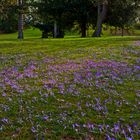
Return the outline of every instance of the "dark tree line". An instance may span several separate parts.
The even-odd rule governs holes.
[[[102,24],[104,23],[111,26],[118,27],[122,28],[122,30],[126,27],[130,26],[131,24],[135,22],[139,8],[140,3],[139,0],[18,0],[18,5],[16,0],[1,0],[0,5],[0,14],[2,15],[0,19],[0,31],[7,32],[13,32],[17,30],[20,32],[18,38],[23,38],[22,28],[23,22],[23,13],[26,18],[24,21],[29,23],[34,26],[42,30],[42,37],[47,38],[49,33],[51,33],[53,37],[58,38],[63,38],[66,29],[71,29],[75,23],[79,26],[79,32],[81,33],[81,37],[86,37],[87,35],[86,33],[89,26],[93,26],[93,34],[92,36],[96,37],[100,37],[102,32]],[[17,20],[19,24],[17,25]],[[5,6],[8,5],[10,6]]]

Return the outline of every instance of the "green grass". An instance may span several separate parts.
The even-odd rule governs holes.
[[[98,38],[80,38],[77,36],[67,36],[63,39],[40,39],[41,34],[39,30],[28,29],[24,33],[25,39],[22,41],[16,40],[17,34],[0,35],[0,89],[1,97],[0,101],[1,105],[1,111],[0,115],[1,123],[0,135],[2,140],[17,139],[21,140],[42,138],[55,140],[64,139],[79,139],[94,138],[98,140],[103,139],[108,135],[117,139],[126,139],[130,137],[137,140],[140,138],[138,133],[139,123],[139,93],[140,90],[139,85],[140,81],[139,76],[140,46],[138,42],[140,40],[140,36],[127,36],[121,37],[109,36]],[[114,127],[115,124],[121,124],[118,132],[111,131]],[[89,128],[87,124],[94,124],[94,128]],[[130,126],[134,133],[128,131]],[[122,133],[123,129],[126,132],[127,136]],[[102,125],[103,129],[99,130],[100,125]],[[133,126],[134,123],[138,123],[136,127]],[[20,74],[24,77],[17,78]],[[49,118],[44,119],[45,115]],[[103,102],[109,100],[106,104]],[[74,123],[78,125],[73,127]],[[91,77],[87,75],[91,73]],[[97,107],[101,106],[101,110]],[[108,129],[105,127],[109,125]],[[2,119],[8,119],[8,121]],[[98,72],[100,73],[98,77]]]

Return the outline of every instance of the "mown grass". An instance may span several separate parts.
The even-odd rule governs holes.
[[[0,101],[1,105],[1,114],[0,112],[1,123],[0,134],[2,139],[22,139],[50,139],[54,140],[65,139],[107,139],[111,138],[118,139],[140,139],[139,134],[140,121],[139,116],[140,112],[139,109],[140,90],[139,86],[140,80],[139,74],[140,58],[140,49],[139,36],[112,37],[92,38],[81,38],[73,36],[70,36],[63,39],[41,39],[39,31],[27,30],[29,31],[25,31],[25,38],[22,42],[16,39],[17,34],[0,35],[0,89],[1,97]]]

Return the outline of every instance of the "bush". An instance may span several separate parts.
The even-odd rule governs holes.
[[[140,30],[140,23],[136,23],[134,26],[134,28]]]

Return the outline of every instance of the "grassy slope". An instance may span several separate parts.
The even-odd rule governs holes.
[[[46,99],[47,103],[43,100],[46,93],[50,94],[47,90],[43,90],[43,95],[38,95],[39,90],[42,90],[42,83],[34,83],[36,81],[49,79],[51,77],[44,78],[43,75],[36,79],[32,78],[27,79],[27,81],[20,81],[20,84],[26,84],[35,88],[38,86],[38,90],[31,89],[30,94],[26,90],[25,94],[19,95],[17,91],[8,86],[7,85],[6,90],[1,89],[0,94],[6,93],[8,97],[1,97],[0,102],[3,104],[11,107],[11,110],[6,112],[1,113],[0,118],[7,118],[11,121],[8,125],[4,121],[2,135],[3,139],[12,137],[16,139],[24,139],[36,137],[38,132],[41,136],[44,131],[46,138],[55,139],[60,139],[60,137],[70,137],[73,135],[79,137],[84,137],[90,133],[90,135],[94,135],[99,132],[95,130],[92,133],[83,128],[82,128],[77,132],[69,126],[76,123],[85,124],[90,122],[96,124],[107,124],[112,125],[121,118],[123,124],[130,124],[139,121],[139,113],[137,97],[136,95],[139,90],[139,79],[127,75],[123,76],[123,84],[117,84],[111,83],[113,89],[105,89],[92,87],[90,88],[84,85],[78,84],[73,85],[70,81],[66,84],[66,88],[70,85],[74,86],[82,94],[78,96],[72,96],[69,94],[64,95],[58,94],[58,89],[52,89],[56,96],[50,96]],[[92,60],[96,62],[105,61],[126,62],[129,66],[138,65],[136,61],[139,59],[140,51],[140,47],[133,45],[135,41],[140,40],[140,37],[136,36],[118,37],[86,38],[67,37],[64,39],[40,39],[40,31],[31,32],[30,30],[25,32],[25,40],[21,41],[16,40],[16,34],[0,35],[0,70],[8,69],[14,66],[19,68],[21,72],[31,63],[35,63],[39,69],[36,71],[40,74],[46,72],[46,65],[67,64],[68,60],[72,60],[77,65],[82,63],[84,67],[84,60]],[[92,103],[97,101],[93,101],[95,97],[101,98],[102,105],[104,100],[110,97],[114,100],[107,105],[109,113],[104,116],[103,114],[90,108],[89,109],[85,107],[86,102]],[[71,76],[68,78],[72,79],[74,70],[67,72],[60,72],[60,83],[64,82],[64,77]],[[45,122],[41,119],[35,116],[43,116],[42,110],[49,116],[49,121]],[[24,109],[19,113],[18,113],[20,106],[18,100],[21,99],[27,103],[21,105]],[[32,116],[32,121],[29,121],[29,113],[27,107],[31,108]],[[30,134],[33,126],[38,130],[32,134]],[[116,106],[115,101],[120,101],[122,105],[118,107]],[[25,123],[21,124],[17,122],[21,117]],[[7,101],[9,97],[13,99],[12,104]],[[82,110],[77,107],[77,103],[81,103]],[[66,120],[61,118],[65,113],[70,115],[66,115]],[[123,139],[123,136],[118,135],[117,138]],[[81,117],[81,112],[85,113],[86,115]],[[68,125],[66,130],[62,124]],[[44,63],[44,59],[48,59],[46,63]],[[119,93],[121,95],[114,94],[113,92]],[[87,94],[92,97],[88,99]],[[54,71],[53,75],[58,75]],[[137,105],[135,106],[132,110],[132,105]],[[37,128],[38,124],[42,128]],[[128,105],[124,104],[128,101]],[[70,107],[67,107],[69,102]],[[138,136],[133,135],[138,139]]]

